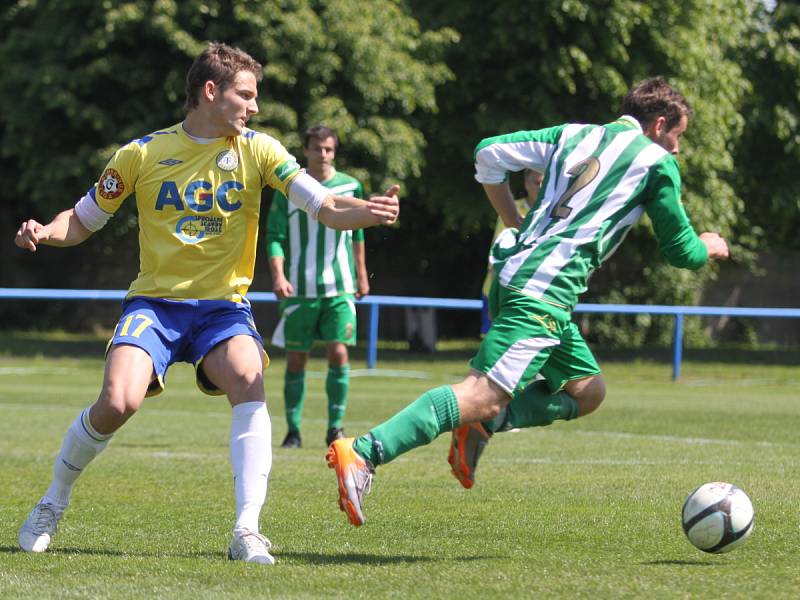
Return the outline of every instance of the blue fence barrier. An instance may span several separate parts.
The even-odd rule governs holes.
[[[685,316],[724,316],[731,317],[800,318],[800,308],[775,308],[647,305],[639,304],[616,305],[606,304],[586,304],[578,303],[575,313],[640,314],[665,315],[674,316],[673,357],[672,379],[677,380],[680,376],[683,346],[683,324]],[[372,370],[377,364],[378,327],[381,307],[419,307],[441,309],[480,310],[482,301],[476,299],[435,298],[370,295],[356,303],[369,306],[367,365]],[[123,300],[127,290],[95,290],[16,288],[0,288],[0,299],[61,300]],[[250,292],[247,297],[252,302],[277,302],[276,296],[269,292]]]

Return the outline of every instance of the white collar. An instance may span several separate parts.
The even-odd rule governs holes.
[[[643,133],[643,129],[640,123],[636,118],[629,115],[621,115],[615,122],[623,122],[636,128],[641,133]]]
[[[189,133],[185,128],[183,123],[181,123],[181,126],[183,133],[193,141],[200,144],[210,144],[222,139],[221,137],[207,138],[195,136]]]

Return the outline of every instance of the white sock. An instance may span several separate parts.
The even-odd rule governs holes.
[[[230,441],[230,455],[234,478],[234,485],[236,512],[236,522],[233,530],[246,529],[259,532],[259,515],[266,498],[268,478],[272,461],[271,436],[271,422],[265,403],[261,401],[243,403],[233,407]]]
[[[77,417],[70,426],[66,434],[59,454],[54,465],[54,477],[44,496],[43,500],[63,510],[68,505],[73,485],[78,477],[89,463],[105,448],[113,434],[104,435],[96,432],[89,422],[89,408],[85,408]]]

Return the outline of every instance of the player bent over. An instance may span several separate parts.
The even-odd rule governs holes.
[[[566,124],[534,131],[522,131],[483,140],[475,149],[476,177],[507,227],[493,247],[491,260],[495,278],[489,298],[493,322],[470,365],[471,371],[461,382],[428,391],[397,414],[358,439],[346,438],[332,443],[326,458],[338,477],[339,503],[353,525],[364,524],[362,500],[371,483],[374,468],[449,431],[453,431],[448,459],[454,474],[464,487],[471,488],[478,459],[492,433],[515,428],[548,425],[557,419],[572,419],[593,412],[605,398],[605,387],[597,362],[570,317],[592,271],[611,255],[644,212],[651,219],[662,255],[675,267],[698,269],[710,259],[725,259],[728,255],[727,243],[714,232],[696,236],[680,201],[680,173],[675,156],[692,112],[686,100],[660,77],[642,82],[627,93],[619,120],[603,125]],[[545,173],[540,202],[522,223],[507,182],[508,172],[527,168]]]
[[[115,432],[140,408],[145,397],[162,392],[167,368],[176,361],[195,364],[198,387],[210,395],[226,394],[231,405],[230,456],[234,478],[235,524],[228,552],[229,559],[273,565],[269,541],[259,533],[259,517],[266,495],[272,458],[270,418],[266,408],[262,372],[268,362],[245,295],[253,277],[261,192],[266,185],[283,192],[293,204],[330,227],[345,229],[393,223],[399,214],[396,185],[384,196],[367,202],[333,195],[305,172],[277,140],[244,126],[257,109],[257,86],[263,67],[241,50],[213,42],[194,60],[186,79],[186,116],[183,122],[129,142],[115,153],[98,181],[74,207],[60,213],[47,226],[30,219],[20,226],[14,243],[33,252],[41,244],[56,246],[78,245],[103,226],[131,193],[136,195],[140,235],[140,273],[131,285],[107,353],[103,385],[97,401],[79,414],[68,429],[54,467],[53,480],[20,529],[18,542],[24,551],[43,552],[49,547],[68,502],[76,479],[109,442]]]

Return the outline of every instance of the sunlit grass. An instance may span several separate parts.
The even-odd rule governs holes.
[[[272,568],[230,563],[224,559],[233,515],[227,443],[230,412],[224,399],[206,397],[195,388],[192,368],[178,364],[169,371],[166,393],[148,401],[80,480],[50,553],[33,556],[16,551],[17,528],[47,484],[64,431],[79,410],[94,400],[102,377],[101,351],[97,358],[48,358],[46,352],[37,357],[0,356],[0,452],[3,480],[0,514],[0,598],[240,598],[439,597],[679,598],[683,597],[792,598],[800,587],[796,556],[800,519],[796,504],[800,493],[800,389],[797,367],[686,362],[681,383],[671,383],[669,364],[646,361],[607,363],[609,396],[599,412],[582,420],[493,437],[481,463],[475,488],[466,492],[449,474],[446,461],[448,435],[379,469],[365,507],[368,523],[354,529],[337,508],[334,478],[324,461],[325,402],[323,377],[310,376],[301,450],[276,449],[268,501],[262,515],[262,530],[273,542],[278,564]],[[466,356],[451,360],[446,353],[405,361],[403,353],[386,349],[378,366],[392,374],[354,377],[346,429],[353,434],[365,432],[429,388],[456,380],[466,369]],[[757,511],[755,531],[746,545],[728,555],[706,555],[692,548],[682,535],[679,514],[686,493],[708,480],[731,480],[749,493]],[[281,394],[284,362],[278,354],[266,375],[275,447],[285,434]],[[317,358],[309,364],[310,373],[322,375],[325,365]],[[352,367],[362,371],[364,362],[357,357]]]

